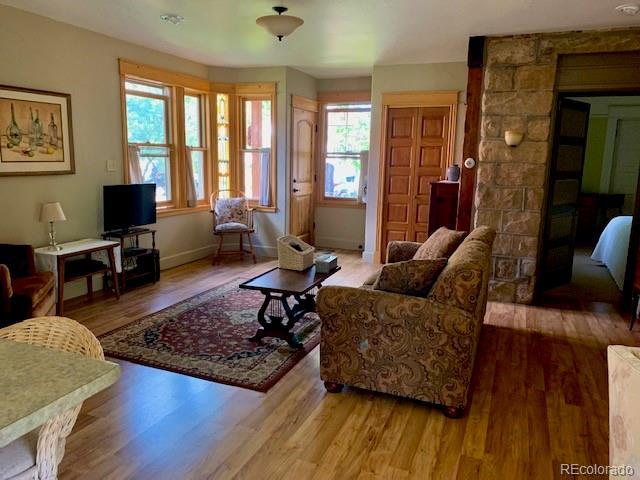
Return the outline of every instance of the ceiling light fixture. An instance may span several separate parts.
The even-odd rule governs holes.
[[[639,13],[640,11],[640,6],[637,4],[623,4],[618,6],[614,9],[620,13],[626,15],[633,16]]]
[[[183,23],[184,21],[184,17],[180,15],[174,14],[165,14],[160,17],[163,20],[173,24],[173,25],[177,25]]]
[[[282,38],[289,35],[294,32],[297,28],[301,26],[304,22],[301,18],[282,14],[288,10],[288,8],[281,6],[276,6],[272,8],[278,15],[270,15],[261,17],[256,20],[256,23],[267,30],[268,32],[277,37],[280,42]]]

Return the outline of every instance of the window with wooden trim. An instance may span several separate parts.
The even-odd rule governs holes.
[[[156,183],[158,212],[170,214],[204,209],[213,190],[243,190],[250,199],[250,204],[258,209],[274,212],[276,205],[275,116],[276,83],[235,84],[215,83],[195,77],[135,63],[120,59],[124,148],[125,181],[129,183]]]
[[[130,146],[136,147],[139,159],[139,165],[143,183],[156,183],[156,199],[159,205],[169,205],[173,200],[173,163],[171,157],[171,148],[172,142],[170,121],[171,89],[165,86],[138,81],[126,80],[124,84],[125,90],[125,102],[127,141]]]
[[[124,101],[123,115],[127,141],[125,175],[127,183],[155,183],[157,207],[160,212],[197,207],[207,205],[212,181],[211,155],[209,150],[208,93],[181,86],[166,84],[155,80],[124,76],[122,84]]]
[[[369,150],[369,146],[371,119],[371,106],[369,102],[342,102],[338,103],[324,103],[322,110],[322,128],[323,136],[319,161],[320,186],[319,191],[320,203],[349,204],[359,204],[362,195],[361,186],[363,175],[361,152]]]
[[[217,129],[217,189],[221,191],[229,190],[232,186],[231,177],[231,157],[229,95],[220,93],[216,95],[217,117],[216,123]]]
[[[274,141],[274,126],[273,103],[271,95],[247,95],[238,97],[240,117],[239,178],[239,186],[253,205],[268,207],[274,206],[275,188],[275,172],[272,146]]]
[[[211,174],[208,161],[209,155],[207,145],[206,124],[206,95],[198,93],[184,93],[184,119],[185,145],[189,153],[184,160],[191,161],[191,167],[193,175],[193,180],[197,203],[208,202],[208,196],[209,190],[207,181]]]

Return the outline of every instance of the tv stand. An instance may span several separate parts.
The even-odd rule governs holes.
[[[125,290],[153,282],[154,283],[160,279],[159,251],[155,247],[155,236],[156,230],[144,228],[134,228],[106,232],[102,234],[102,238],[106,240],[116,240],[120,241],[121,251],[122,272],[119,274],[119,283],[122,289]],[[145,235],[151,235],[151,248],[140,247],[140,237]]]

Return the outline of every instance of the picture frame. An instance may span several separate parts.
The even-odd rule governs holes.
[[[75,173],[71,103],[71,94],[0,85],[0,176],[58,175]]]

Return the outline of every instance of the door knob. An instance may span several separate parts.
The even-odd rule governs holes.
[[[295,188],[293,188],[293,191],[294,193],[299,191],[299,189]]]

